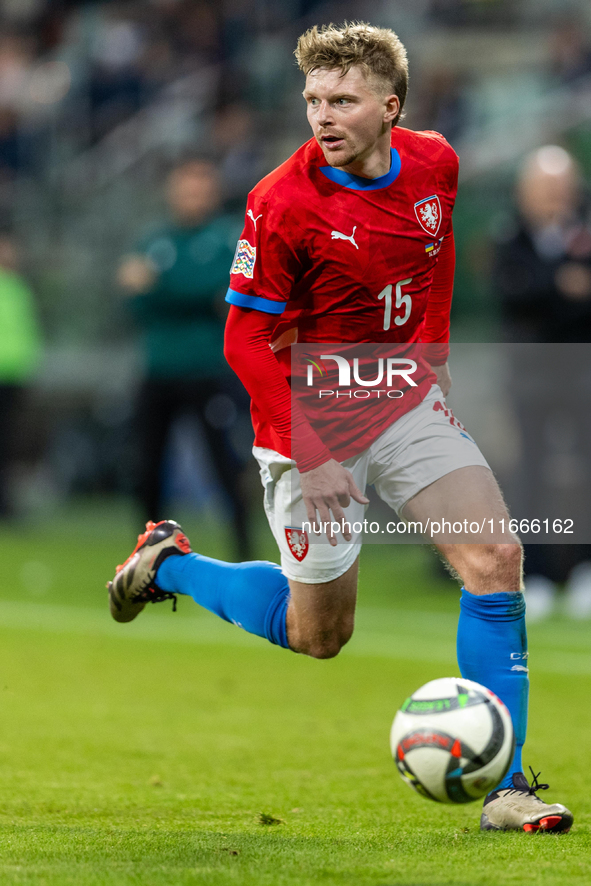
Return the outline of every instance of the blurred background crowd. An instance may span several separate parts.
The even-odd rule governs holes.
[[[259,490],[250,457],[251,435],[247,398],[221,359],[225,288],[248,189],[309,137],[293,50],[299,34],[311,24],[357,18],[394,29],[409,48],[411,83],[404,126],[441,131],[461,157],[460,189],[454,218],[458,257],[452,328],[455,341],[589,342],[591,327],[591,212],[586,183],[591,177],[591,7],[587,0],[115,0],[0,0],[0,514],[7,519],[46,513],[81,495],[135,497],[139,517],[161,518],[169,502],[180,500],[201,513],[228,514],[237,557],[253,553],[247,512],[259,509]],[[589,549],[542,557],[530,551],[531,575],[544,580],[547,596],[578,567],[587,568]],[[584,489],[586,437],[574,429],[565,481]],[[538,413],[527,420],[533,437],[561,449]],[[540,448],[538,463],[557,455]]]

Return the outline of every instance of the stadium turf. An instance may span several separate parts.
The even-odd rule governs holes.
[[[452,583],[433,572],[425,549],[369,547],[364,551],[357,634],[338,659],[318,663],[269,646],[181,600],[176,616],[167,603],[152,608],[131,625],[115,625],[107,616],[104,582],[130,550],[131,525],[123,518],[114,521],[107,510],[76,513],[44,527],[4,530],[0,534],[3,581],[0,614],[0,883],[56,886],[96,884],[292,886],[346,884],[381,886],[496,886],[502,884],[591,884],[589,737],[591,726],[591,633],[587,625],[560,621],[530,630],[532,701],[526,758],[552,787],[548,799],[566,802],[575,813],[575,826],[568,836],[480,833],[478,803],[451,808],[423,800],[402,783],[389,756],[388,731],[395,710],[408,693],[430,678],[457,673],[453,648],[458,595]],[[214,555],[223,547],[219,536],[199,531],[204,552]]]

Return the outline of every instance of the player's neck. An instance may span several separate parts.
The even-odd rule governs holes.
[[[367,155],[358,157],[353,162],[342,167],[344,171],[350,174],[364,178],[373,179],[387,175],[391,167],[391,141],[390,132],[388,132],[386,137],[382,136]]]

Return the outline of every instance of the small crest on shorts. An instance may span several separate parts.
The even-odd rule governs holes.
[[[256,257],[256,247],[252,246],[247,240],[239,240],[237,244],[236,251],[230,273],[233,274],[241,274],[245,277],[252,278]]]
[[[440,201],[438,195],[433,195],[414,204],[415,214],[419,223],[425,232],[430,235],[435,236],[439,229],[441,221],[441,214],[442,214]]]
[[[300,562],[304,559],[308,552],[309,548],[309,542],[307,532],[301,528],[285,527],[285,533],[287,542],[291,552],[295,559]]]

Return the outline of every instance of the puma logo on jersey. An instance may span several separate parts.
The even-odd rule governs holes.
[[[254,215],[251,209],[249,209],[246,215],[252,219],[255,230],[256,231],[257,220],[262,217],[262,213],[256,217]]]
[[[353,246],[357,249],[359,248],[354,238],[355,232],[358,226],[354,226],[353,231],[351,235],[346,235],[340,232],[333,230],[331,233],[331,239],[336,240],[343,240],[351,242]]]

